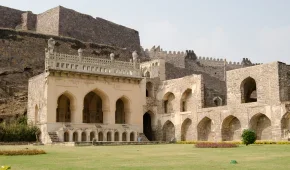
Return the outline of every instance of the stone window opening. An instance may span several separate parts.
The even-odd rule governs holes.
[[[151,82],[147,82],[146,85],[146,97],[153,97],[153,84]]]
[[[185,119],[181,126],[181,141],[189,141],[193,140],[193,136],[194,134],[192,124],[192,120],[188,118],[186,119]]]
[[[109,130],[109,132],[107,132],[107,141],[112,141],[112,134]]]
[[[124,132],[122,134],[122,141],[127,141],[127,134],[128,133]]]
[[[78,142],[78,132],[74,132],[73,135],[73,142]]]
[[[145,74],[145,77],[150,78],[150,72],[148,70]]]
[[[103,102],[100,96],[94,92],[90,92],[85,96],[84,100],[83,117],[83,123],[103,123]]]
[[[131,132],[130,135],[130,141],[135,141],[135,136],[134,132]]]
[[[250,129],[254,130],[256,132],[257,140],[268,140],[272,139],[272,131],[271,120],[265,115],[261,113],[259,113],[255,115],[250,119],[250,123],[249,125]]]
[[[103,141],[103,134],[104,133],[100,132],[98,134],[98,141]]]
[[[223,102],[222,104],[222,98],[218,96],[216,97],[214,97],[213,100],[215,106],[222,106]]]
[[[253,78],[249,77],[245,79],[244,79],[241,84],[241,103],[246,103],[257,102],[257,93],[256,82]]]
[[[62,94],[58,99],[57,103],[56,116],[56,122],[71,122],[71,103],[70,99],[66,94]]]
[[[198,141],[210,141],[214,139],[214,137],[212,135],[212,125],[213,123],[211,119],[207,117],[205,117],[198,123],[197,127],[198,137]]]
[[[163,135],[163,141],[168,141],[166,142],[174,141],[175,139],[175,128],[174,124],[170,121],[169,120],[165,122],[162,129]]]
[[[95,132],[90,132],[90,141],[93,141],[95,138]]]
[[[126,97],[123,97],[119,98],[116,102],[115,120],[115,123],[118,124],[128,124],[129,122],[128,123],[130,112],[129,101]]]
[[[192,95],[192,90],[190,89],[186,89],[188,90],[185,90],[181,97],[180,106],[180,111],[183,112],[189,111],[189,99],[190,99]]]
[[[223,120],[222,125],[221,134],[222,132],[222,141],[227,141],[240,140],[241,138],[241,132],[242,134],[241,128],[241,124],[238,118],[234,116],[230,115]]]
[[[81,137],[81,141],[84,142],[86,141],[86,136],[87,138],[86,132],[82,132]]]
[[[114,141],[119,141],[119,132],[115,132],[114,137]]]
[[[64,132],[64,142],[69,142],[69,132]]]
[[[174,94],[170,92],[169,92],[165,94],[163,98],[163,105],[164,113],[173,113],[174,111],[173,106],[174,102],[173,104],[175,98]]]

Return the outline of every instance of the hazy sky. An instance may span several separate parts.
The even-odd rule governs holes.
[[[59,5],[73,9],[79,12],[106,19],[125,26],[138,30],[140,35],[141,45],[145,48],[150,48],[154,45],[160,45],[164,50],[171,51],[183,51],[187,49],[191,49],[195,51],[198,56],[218,57],[226,58],[233,61],[241,61],[242,58],[248,57],[254,62],[269,62],[278,60],[283,62],[290,63],[290,0],[186,0],[82,0],[78,1],[74,0],[0,0],[0,5],[6,6],[22,10],[29,10],[35,13],[41,13],[49,9]]]

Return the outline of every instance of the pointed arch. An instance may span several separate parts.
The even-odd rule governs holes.
[[[68,91],[65,91],[59,96],[57,101],[56,116],[56,122],[71,122],[72,112],[73,109],[74,111],[74,108],[76,100],[73,94]]]
[[[102,99],[98,94],[93,91],[87,93],[84,98],[83,107],[83,123],[103,123],[103,103]]]
[[[181,140],[184,141],[188,141],[193,140],[194,134],[192,126],[192,120],[188,118],[184,120],[181,126]]]
[[[90,133],[90,141],[93,141],[95,138],[95,133],[96,132],[92,131]]]
[[[122,141],[127,141],[127,134],[128,133],[124,132],[122,134]]]
[[[98,135],[98,141],[103,141],[103,132],[99,132]]]
[[[85,131],[81,133],[81,141],[83,142],[87,141],[87,135]]]
[[[241,124],[238,118],[234,116],[230,115],[223,120],[222,125],[221,134],[222,132],[222,140],[225,141],[240,140],[241,138]]]
[[[114,135],[114,141],[119,141],[119,132],[117,130]]]
[[[183,93],[181,97],[180,104],[180,110],[181,112],[185,112],[189,110],[190,108],[190,102],[189,100],[192,96],[192,89],[186,89]]]
[[[285,113],[282,117],[281,122],[281,138],[287,140],[289,140],[290,138],[290,112],[287,112],[289,113]]]
[[[209,117],[205,117],[198,123],[197,127],[198,139],[198,141],[206,141],[213,140],[213,137],[211,132],[212,130],[212,124],[213,124],[211,119]]]
[[[173,109],[174,104],[173,104],[175,99],[175,95],[171,92],[168,92],[164,95],[163,100],[163,105],[164,113],[173,113],[174,111],[174,107]]]
[[[154,114],[150,111],[147,111],[143,116],[143,132],[145,136],[146,136],[149,141],[152,141],[153,139],[152,121],[152,118]]]
[[[271,121],[265,114],[259,113],[257,114],[256,114],[251,118],[249,127],[256,132],[257,138],[257,140],[268,140],[272,139],[272,132]]]
[[[130,141],[135,141],[135,134],[136,133],[132,132],[130,134]]]
[[[222,106],[223,105],[223,101],[221,97],[217,96],[213,98],[213,103],[214,101],[215,106]]]
[[[64,142],[69,142],[69,132],[65,131],[67,132],[64,132]]]
[[[252,77],[248,77],[242,81],[241,84],[240,88],[241,90],[241,103],[244,103],[257,102],[257,88],[255,79],[252,78]]]
[[[127,96],[123,96],[119,98],[118,99],[116,102],[115,119],[115,123],[118,124],[129,124],[130,122],[131,111],[130,106],[131,106],[129,98],[125,97]]]
[[[78,142],[78,132],[76,130],[73,134],[73,142]]]
[[[173,123],[169,120],[167,120],[164,124],[162,129],[163,135],[163,141],[174,141],[175,139],[175,127]]]
[[[107,134],[107,141],[112,141],[112,135],[111,131],[108,131]]]

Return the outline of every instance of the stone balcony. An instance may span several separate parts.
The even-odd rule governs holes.
[[[135,78],[141,78],[140,64],[135,57],[133,61],[129,62],[119,61],[114,60],[114,54],[109,55],[111,59],[96,58],[92,57],[82,56],[82,52],[80,48],[79,55],[72,55],[57,53],[48,50],[46,51],[45,66],[45,71],[62,71],[82,73],[115,76]]]

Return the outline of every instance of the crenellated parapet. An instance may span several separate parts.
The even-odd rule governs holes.
[[[118,61],[114,59],[114,54],[110,54],[110,59],[106,59],[86,56],[83,56],[82,48],[78,50],[78,55],[71,55],[58,53],[54,52],[54,46],[55,42],[52,38],[48,42],[48,48],[45,53],[45,70],[48,71],[52,70],[59,71],[65,71],[82,73],[97,74],[115,76],[130,77],[141,78],[140,62],[137,58],[138,56],[136,52],[132,53],[133,60],[130,60],[130,62]]]
[[[160,77],[160,80],[165,80],[165,61],[162,59],[155,59],[150,61],[144,62],[143,61],[140,65],[140,67],[142,74],[143,77],[152,78]]]

